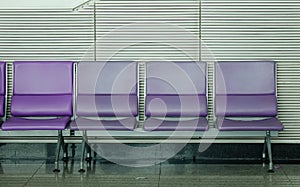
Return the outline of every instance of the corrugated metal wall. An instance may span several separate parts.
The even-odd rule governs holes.
[[[169,60],[199,60],[199,42],[198,38],[200,31],[200,25],[199,20],[200,12],[198,0],[155,0],[133,1],[129,1],[101,0],[96,3],[97,16],[97,59],[101,59],[109,57],[116,60],[134,60],[138,61]]]
[[[212,56],[217,60],[275,60],[277,63],[277,79],[278,105],[279,117],[284,124],[285,130],[279,134],[278,140],[287,140],[293,143],[295,139],[300,140],[300,43],[300,1],[296,0],[249,0],[245,1],[241,0],[201,0],[201,8],[202,12],[201,17],[201,39],[210,51]],[[212,74],[212,68],[210,68],[210,74]]]
[[[89,12],[56,11],[54,10],[0,10],[0,59],[5,61],[22,60],[71,60],[80,60],[82,55],[93,43],[93,14]]]
[[[9,62],[16,60],[73,60],[77,61],[94,59],[94,50],[96,50],[97,60],[133,60],[141,62],[152,60],[199,60],[200,56],[209,63],[209,84],[212,85],[213,60],[274,60],[278,62],[278,89],[279,117],[284,122],[285,130],[281,133],[275,142],[300,142],[300,64],[298,60],[300,56],[300,2],[296,0],[207,0],[172,0],[130,1],[102,0],[92,4],[87,4],[75,11],[68,10],[64,11],[60,10],[0,10],[0,59]],[[210,86],[209,93],[210,120],[212,125],[212,90]],[[202,51],[198,50],[200,43],[199,37],[202,41]]]

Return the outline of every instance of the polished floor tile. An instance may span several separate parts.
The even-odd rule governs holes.
[[[198,184],[202,186],[275,186],[290,185],[292,184],[288,178],[282,170],[276,170],[276,172],[271,174],[267,173],[267,168],[263,167],[260,165],[217,165],[213,164],[209,165],[201,164],[185,164],[171,165],[165,164],[167,165],[162,165],[160,181],[160,186],[170,186],[176,184],[175,186],[179,186],[183,185],[188,186],[195,186]]]
[[[267,167],[257,164],[201,164],[183,163],[171,164],[167,162],[147,167],[128,167],[101,161],[96,161],[90,164],[85,164],[86,173],[78,173],[79,166],[79,162],[77,161],[66,164],[60,163],[61,172],[57,174],[53,173],[53,163],[49,163],[45,161],[17,161],[1,160],[0,179],[0,187],[38,187],[42,186],[49,187],[87,187],[110,186],[147,186],[151,187],[154,186],[164,187],[172,186],[176,187],[183,186],[205,186],[219,187],[223,186],[236,187],[244,186],[249,187],[269,187],[273,186],[277,187],[300,186],[300,165],[283,165],[277,166],[275,173],[267,173]]]

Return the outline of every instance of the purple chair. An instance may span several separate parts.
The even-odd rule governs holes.
[[[65,156],[67,153],[62,134],[62,130],[64,130],[69,122],[72,115],[73,70],[73,62],[59,62],[55,61],[44,62],[40,61],[36,62],[27,62],[14,62],[13,92],[11,100],[11,113],[12,117],[7,120],[1,127],[3,131],[15,131],[38,130],[58,130],[58,137],[56,153],[55,168],[54,172],[59,172],[58,165],[58,161],[61,147],[63,147]]]
[[[130,131],[134,130],[136,123],[136,118],[138,114],[137,81],[137,62],[115,61],[111,61],[109,62],[82,62],[78,63],[77,74],[77,80],[78,84],[77,88],[76,111],[76,120],[72,122],[70,126],[71,130],[79,130],[83,131],[83,142],[82,140],[83,147],[79,172],[84,172],[83,165],[84,155],[87,147],[88,154],[87,159],[91,159],[90,154],[90,149],[85,142],[87,130],[107,130]]]
[[[5,117],[5,105],[6,89],[6,66],[5,62],[0,62],[0,117],[3,118]]]
[[[207,114],[206,80],[206,64],[203,62],[195,62],[189,61],[187,62],[148,62],[146,65],[146,97],[145,114],[147,118],[143,126],[145,131],[204,131],[208,130],[208,123],[206,118]],[[173,120],[177,118],[188,118],[194,118],[189,120]]]
[[[283,124],[276,118],[277,114],[276,82],[276,64],[271,61],[254,61],[252,62],[217,62],[215,65],[215,105],[216,127],[221,131],[266,131],[265,142],[263,152],[263,160],[266,156],[265,152],[267,146],[270,163],[268,171],[273,172],[273,166],[271,150],[270,131],[279,131],[283,130]]]

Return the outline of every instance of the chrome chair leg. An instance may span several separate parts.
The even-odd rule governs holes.
[[[62,131],[60,131],[62,130],[58,131],[58,137],[56,151],[55,166],[55,170],[54,168],[53,172],[58,172],[56,173],[60,172],[59,167],[59,159],[61,147],[63,142]]]
[[[271,134],[270,136],[270,131],[267,131],[266,134],[266,141],[268,153],[269,159],[269,168],[268,172],[273,173],[274,171],[273,161],[272,157],[271,142],[270,138]]]

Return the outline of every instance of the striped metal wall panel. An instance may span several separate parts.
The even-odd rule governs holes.
[[[201,57],[213,60],[232,60],[236,61],[243,60],[275,60],[277,63],[277,77],[278,107],[279,117],[284,124],[285,130],[279,134],[278,140],[289,140],[300,139],[300,60],[300,1],[296,0],[249,0],[245,1],[241,0],[201,0],[201,37],[205,51]],[[211,77],[213,69],[211,65],[209,72]]]
[[[176,60],[199,60],[199,49],[200,15],[200,7],[199,0],[149,0],[141,1],[127,0],[125,1],[111,0],[96,1],[97,49],[97,59],[129,60],[142,61],[165,60],[173,61]]]
[[[54,10],[0,10],[0,59],[5,61],[24,60],[80,60],[83,53],[93,44],[93,14],[89,12],[56,11]]]

